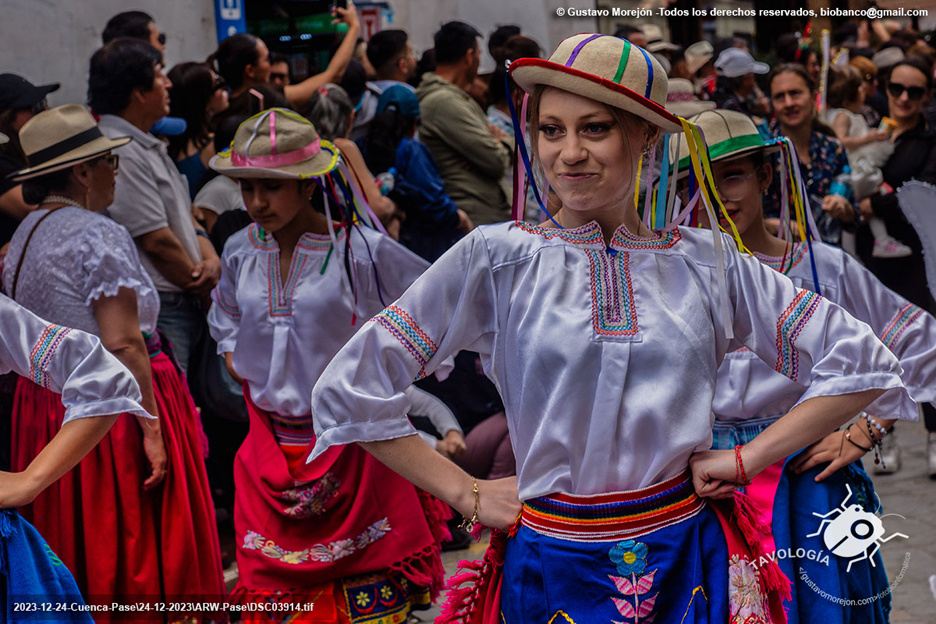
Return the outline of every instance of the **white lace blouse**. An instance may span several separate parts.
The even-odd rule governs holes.
[[[55,211],[39,225],[28,245],[15,293],[16,301],[36,314],[53,322],[100,335],[100,330],[91,305],[97,298],[114,296],[122,286],[136,291],[139,321],[142,333],[155,332],[160,303],[153,282],[141,264],[136,246],[125,228],[105,216],[76,207],[64,207]],[[16,230],[4,263],[3,274],[4,293],[11,296],[16,268],[28,236],[47,210],[36,210],[28,215]]]
[[[574,229],[557,231],[514,222],[477,228],[432,265],[405,294],[353,336],[323,372],[311,395],[316,440],[312,458],[332,445],[395,438],[415,434],[405,416],[409,402],[402,391],[415,379],[435,370],[442,359],[462,349],[476,351],[503,398],[517,464],[519,493],[522,500],[557,492],[585,495],[643,488],[676,476],[686,469],[692,452],[710,449],[712,441],[712,404],[718,367],[726,353],[745,345],[770,367],[807,388],[799,400],[878,388],[890,390],[878,400],[896,414],[910,414],[917,409],[902,386],[898,361],[868,327],[822,297],[796,288],[791,281],[749,256],[726,249],[725,258],[730,321],[736,339],[727,339],[721,320],[712,232],[682,228],[644,240],[619,227],[608,247],[596,222]]]
[[[87,333],[45,321],[8,298],[0,294],[0,375],[12,371],[54,392],[61,394],[66,410],[63,423],[78,418],[126,413],[152,418],[140,404],[142,396],[135,378],[116,358],[103,347],[98,338]]]

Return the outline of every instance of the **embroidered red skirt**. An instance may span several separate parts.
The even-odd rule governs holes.
[[[251,430],[235,459],[235,527],[238,545],[239,583],[231,598],[243,604],[268,605],[267,609],[244,613],[245,621],[259,622],[278,621],[381,622],[385,624],[404,622],[411,608],[428,605],[441,589],[444,574],[440,554],[440,542],[447,537],[448,509],[436,499],[419,490],[356,445],[333,447],[308,465],[305,461],[310,447],[278,444],[273,425],[285,420],[259,408],[249,399],[249,390],[245,387]],[[282,612],[272,605],[312,603],[316,603],[313,611]]]
[[[195,602],[218,600],[224,592],[217,528],[204,462],[205,450],[199,419],[183,376],[161,351],[151,358],[153,384],[168,461],[166,478],[158,488],[145,493],[141,486],[150,473],[137,418],[122,415],[99,444],[71,471],[40,494],[33,503],[19,510],[39,531],[71,571],[88,603],[117,603],[190,601]],[[12,422],[12,470],[22,471],[58,432],[65,414],[60,396],[22,377],[18,382]],[[117,614],[94,613],[99,621],[122,618]]]

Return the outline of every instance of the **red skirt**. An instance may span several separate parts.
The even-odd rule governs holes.
[[[316,603],[314,610],[299,609],[291,612],[261,610],[242,614],[247,622],[285,621],[392,624],[405,621],[410,609],[428,606],[440,590],[444,575],[440,555],[440,543],[449,536],[445,522],[449,515],[448,507],[400,477],[357,445],[333,447],[308,465],[305,460],[310,449],[302,446],[280,446],[274,434],[269,414],[250,401],[248,386],[244,386],[251,428],[235,460],[235,530],[237,535],[239,583],[228,602],[259,605]]]
[[[153,382],[167,456],[167,473],[163,484],[146,493],[141,486],[151,472],[143,447],[141,427],[134,416],[122,415],[101,442],[71,471],[40,494],[33,503],[19,510],[32,523],[71,571],[87,602],[131,604],[140,601],[160,602],[216,600],[225,593],[217,529],[204,462],[205,451],[199,417],[183,377],[164,353],[158,353],[151,360]],[[65,414],[60,396],[21,377],[17,387],[12,424],[12,470],[21,472],[58,432]],[[96,618],[108,619],[104,613],[95,613]]]

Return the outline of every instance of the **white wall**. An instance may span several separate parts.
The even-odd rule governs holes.
[[[206,0],[0,0],[0,71],[17,73],[36,83],[61,82],[62,88],[49,97],[51,105],[86,102],[88,62],[93,52],[100,47],[102,29],[110,17],[124,10],[143,10],[153,15],[159,28],[167,34],[166,62],[168,67],[185,60],[204,60],[217,46],[213,2]]]
[[[384,28],[399,28],[408,32],[415,47],[421,51],[433,47],[433,35],[443,23],[454,20],[464,21],[476,27],[484,36],[482,47],[485,53],[481,68],[482,72],[493,70],[493,61],[487,56],[486,43],[488,36],[498,25],[513,24],[521,26],[523,33],[538,41],[548,55],[563,38],[581,32],[595,32],[597,27],[595,18],[582,18],[556,17],[555,8],[570,6],[568,0],[391,0],[394,11],[394,20],[392,24],[384,24]]]

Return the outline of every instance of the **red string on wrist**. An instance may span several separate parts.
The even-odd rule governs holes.
[[[742,445],[738,445],[734,447],[736,458],[736,483],[747,486],[751,484],[746,475],[741,454]]]

